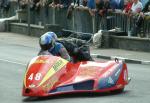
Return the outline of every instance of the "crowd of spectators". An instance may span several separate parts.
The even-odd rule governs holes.
[[[51,7],[63,8],[67,8],[71,7],[79,9],[84,9],[89,10],[89,14],[90,13],[92,17],[93,15],[94,17],[95,13],[99,14],[100,16],[107,15],[107,13],[112,12],[116,12],[114,11],[120,10],[124,12],[122,13],[134,13],[132,14],[140,13],[143,9],[143,12],[145,12],[149,9],[146,10],[147,7],[148,9],[148,5],[150,1],[150,0],[0,0],[0,7],[3,8],[8,8],[10,4],[10,1],[17,1],[22,9],[26,7],[29,1],[30,3],[30,7],[33,9],[37,9],[37,8],[46,6]]]
[[[29,1],[30,3],[31,8],[35,8],[36,9],[40,7],[45,7],[43,6],[51,7],[66,8],[67,8],[71,5],[72,1],[73,0],[19,0],[19,5],[20,3],[21,8],[25,8],[25,5],[26,7]]]
[[[149,10],[149,4],[150,0],[19,0],[19,1],[21,8],[23,8],[27,5],[28,1],[30,1],[31,7],[37,10],[40,8],[38,7],[48,6],[46,7],[61,8],[68,8],[67,17],[69,18],[71,13],[72,13],[73,8],[74,9],[87,10],[91,16],[99,15],[102,19],[100,22],[103,24],[107,24],[105,22],[107,17],[109,13],[121,11],[118,13],[122,13],[128,16],[129,17],[133,17],[133,18],[135,21],[135,25],[132,29],[132,36],[137,36],[137,35],[140,31],[140,29],[142,25],[143,20],[145,16],[145,15],[149,15],[149,13],[147,13]]]
[[[41,6],[43,7],[44,6],[52,7],[65,8],[69,8],[70,6],[78,9],[79,8],[81,9],[86,8],[86,10],[88,9],[90,14],[91,14],[92,17],[95,13],[98,13],[100,15],[105,15],[105,13],[107,14],[109,12],[115,12],[115,10],[120,10],[124,12],[125,13],[131,12],[132,10],[132,13],[139,13],[145,7],[145,9],[147,5],[149,1],[150,0],[18,0],[19,3],[22,9],[23,8],[28,4],[29,1],[30,3],[31,8],[37,8]],[[5,2],[10,0],[0,0],[0,4],[2,4],[1,1],[3,1]]]
[[[136,36],[140,29],[138,28],[141,28],[143,20],[146,16],[146,15],[150,15],[150,0],[15,0],[13,1],[17,1],[19,3],[19,7],[22,9],[26,8],[26,7],[29,1],[30,3],[30,8],[33,10],[38,10],[41,8],[39,7],[43,7],[60,8],[66,8],[68,9],[67,16],[68,18],[71,13],[73,9],[87,10],[91,16],[99,15],[100,17],[105,18],[106,18],[109,13],[121,11],[118,13],[122,13],[128,16],[129,17],[134,17],[135,21],[136,21],[135,24],[136,25],[134,29],[133,27],[133,32],[134,32],[135,36]],[[9,7],[9,2],[13,0],[0,0],[0,8],[4,8],[8,9]],[[137,31],[135,34],[134,30],[135,31]]]

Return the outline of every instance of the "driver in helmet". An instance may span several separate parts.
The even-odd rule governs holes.
[[[73,62],[82,61],[93,61],[93,60],[90,54],[89,46],[87,46],[86,42],[83,40],[75,38],[70,38],[62,39],[58,40],[57,35],[53,32],[46,32],[53,37],[55,41],[57,41],[59,43],[63,44],[64,48],[65,47],[69,54],[72,58],[71,58]]]
[[[56,42],[54,37],[53,36],[53,32],[48,32],[44,34],[40,37],[39,42],[41,49],[39,53],[37,54],[40,55],[46,55],[51,54],[55,56],[60,56],[65,59],[69,61],[71,60],[71,59],[65,47],[60,43]]]

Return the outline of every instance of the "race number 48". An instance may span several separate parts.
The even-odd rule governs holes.
[[[35,73],[37,74],[32,73],[32,75],[31,73],[28,79],[30,80],[34,80],[33,79],[38,81],[39,80],[41,79],[42,75],[41,73]]]

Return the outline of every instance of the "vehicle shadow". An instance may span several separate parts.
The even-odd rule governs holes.
[[[102,97],[106,96],[121,95],[127,94],[131,91],[124,91],[122,92],[114,92],[100,93],[90,93],[92,92],[88,93],[73,93],[63,94],[50,96],[44,97],[27,97],[23,99],[23,102],[30,102],[43,101],[55,99],[70,98],[91,98]]]

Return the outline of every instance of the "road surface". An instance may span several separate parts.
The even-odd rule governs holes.
[[[103,94],[105,95],[99,94],[86,94],[76,95],[78,94],[70,95],[66,95],[49,98],[26,98],[21,96],[23,78],[25,71],[27,62],[38,53],[39,48],[37,44],[38,44],[38,39],[33,37],[29,37],[17,35],[11,36],[13,35],[5,34],[0,34],[0,102],[3,103],[19,103],[23,102],[50,103],[150,103],[150,65],[130,64],[126,64],[128,65],[129,75],[130,75],[132,79],[129,85],[126,87],[124,92],[119,94]]]

